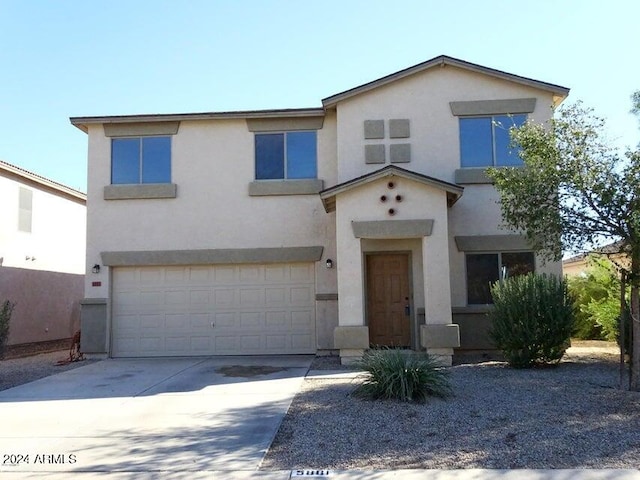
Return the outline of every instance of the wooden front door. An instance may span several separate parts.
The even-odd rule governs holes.
[[[370,343],[374,346],[410,347],[410,328],[411,324],[409,310],[410,300],[409,277],[409,254],[372,254],[366,256],[367,278],[367,320],[369,328]]]

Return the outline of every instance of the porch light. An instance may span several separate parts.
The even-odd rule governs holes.
[[[92,272],[95,274],[99,274],[101,268],[99,264],[94,264],[94,266],[92,268]]]
[[[333,268],[333,261],[331,259],[327,259],[326,262],[326,268],[329,269]]]

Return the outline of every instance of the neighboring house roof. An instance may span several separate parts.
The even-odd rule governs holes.
[[[575,256],[569,258],[562,261],[562,265],[570,265],[579,263],[585,261],[589,255],[593,254],[612,255],[624,254],[627,253],[624,242],[622,241],[616,241],[593,250],[594,251],[585,252]]]
[[[383,86],[403,78],[437,67],[448,65],[471,71],[522,84],[553,93],[554,97],[554,105],[559,104],[569,93],[570,89],[565,87],[512,74],[468,62],[444,55],[442,55],[394,73],[373,81],[323,99],[322,102],[324,107],[329,108],[334,106],[339,102],[349,98]]]
[[[324,190],[319,193],[325,209],[327,213],[335,211],[335,199],[336,195],[386,177],[396,176],[416,181],[420,183],[440,189],[446,192],[449,206],[453,205],[462,195],[464,188],[458,185],[444,181],[425,175],[410,171],[394,165],[388,165],[378,170],[350,180]]]
[[[152,122],[158,122],[190,120],[263,118],[277,118],[310,117],[324,116],[327,109],[335,107],[339,102],[407,77],[430,69],[447,65],[509,81],[529,86],[552,93],[554,98],[554,105],[559,104],[569,93],[569,88],[508,73],[468,62],[447,56],[442,55],[421,63],[340,93],[333,95],[322,100],[323,108],[313,108],[260,110],[172,114],[149,114],[106,116],[70,117],[70,122],[75,126],[86,133],[90,124]]]
[[[0,176],[13,179],[29,185],[34,188],[48,192],[65,198],[86,206],[86,194],[54,181],[19,167],[0,160]]]

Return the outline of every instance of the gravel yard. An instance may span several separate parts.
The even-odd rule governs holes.
[[[51,375],[83,366],[96,360],[85,360],[62,365],[58,365],[58,361],[69,359],[69,349],[48,353],[44,353],[18,358],[8,359],[0,361],[0,391],[43,378]]]
[[[423,468],[430,469],[484,468],[499,469],[526,468],[640,468],[640,393],[617,391],[618,373],[617,357],[612,350],[599,350],[586,345],[573,348],[557,368],[526,370],[509,369],[503,362],[462,363],[449,369],[455,396],[446,400],[434,399],[423,405],[360,400],[350,396],[358,380],[335,377],[330,370],[338,367],[337,359],[317,357],[312,368],[321,375],[306,380],[296,396],[262,465],[263,471],[298,468],[373,469]],[[58,366],[57,361],[67,359],[67,350],[0,361],[0,391],[5,389],[88,364],[89,360]],[[350,371],[341,367],[342,374]],[[329,375],[322,377],[322,369]]]
[[[617,391],[618,373],[617,356],[603,349],[594,354],[593,348],[573,348],[558,367],[528,370],[515,370],[495,361],[473,364],[462,364],[449,368],[455,396],[447,400],[435,399],[422,405],[360,400],[349,396],[358,380],[334,378],[307,379],[293,402],[261,467],[267,470],[298,468],[373,469],[427,468],[432,469],[486,468],[495,469],[532,468],[640,468],[640,393]],[[316,362],[315,368],[330,368],[331,358]]]

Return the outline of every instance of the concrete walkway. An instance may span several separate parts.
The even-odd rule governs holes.
[[[123,359],[102,361],[0,392],[0,477],[13,473],[28,478],[31,471],[37,476],[44,473],[95,472],[151,472],[256,471],[308,369],[313,356],[265,357],[226,357],[187,359]]]

